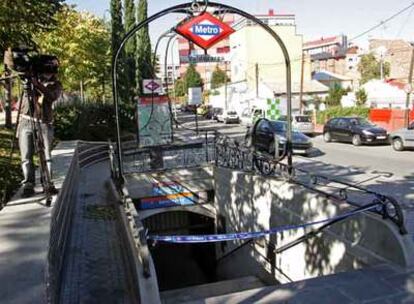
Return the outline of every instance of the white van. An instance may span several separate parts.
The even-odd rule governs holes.
[[[247,108],[242,111],[242,113],[240,117],[240,124],[247,126],[252,126],[256,120],[260,118],[265,117],[265,110],[257,107],[252,107],[254,108]]]

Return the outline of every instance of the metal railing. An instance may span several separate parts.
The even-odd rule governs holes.
[[[189,168],[207,165],[213,162],[215,158],[215,132],[208,132],[204,132],[194,140],[186,143],[179,143],[141,148],[131,147],[123,150],[123,164],[125,174],[142,173],[153,171],[165,170],[172,169]]]
[[[379,203],[379,207],[374,210],[369,211],[393,222],[398,228],[401,234],[407,233],[404,223],[404,216],[400,204],[393,197],[362,187],[360,183],[353,183],[320,174],[289,165],[283,162],[283,158],[277,160],[267,154],[261,153],[252,148],[246,147],[222,135],[215,139],[215,166],[257,174],[265,176],[282,178],[288,181],[302,186],[308,189],[323,195],[337,202],[345,202],[353,206],[360,207],[363,205],[357,201],[363,200],[373,203]],[[352,199],[352,196],[359,196],[359,199]]]

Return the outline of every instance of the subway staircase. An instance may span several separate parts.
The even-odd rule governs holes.
[[[251,276],[231,280],[167,291],[161,293],[161,302],[167,304],[174,303],[197,304],[234,304],[239,303],[248,304],[261,303],[285,304],[304,303],[308,304],[373,303],[414,303],[414,295],[406,289],[414,283],[414,275],[412,271],[408,271],[386,264],[380,264],[364,269],[325,276],[274,286],[265,286],[258,278]]]
[[[203,301],[216,298],[217,299],[236,293],[264,287],[264,283],[254,276],[247,276],[235,279],[227,280],[217,282],[178,289],[165,291],[160,293],[161,300],[163,304],[184,303],[204,303]]]

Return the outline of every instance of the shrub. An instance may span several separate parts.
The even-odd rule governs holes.
[[[366,102],[368,97],[366,91],[362,88],[358,90],[355,95],[356,97],[356,101],[358,106],[363,106]]]
[[[326,111],[321,111],[317,113],[317,123],[322,124],[323,124],[328,120],[332,118],[338,117],[349,116],[357,116],[367,118],[369,114],[370,109],[365,107],[351,107],[343,108],[339,106],[335,107],[331,107],[325,110]]]
[[[114,140],[116,137],[116,129],[115,112],[113,106],[109,104],[88,103],[84,103],[74,102],[76,103],[59,105],[54,109],[55,127],[55,138],[62,140],[75,140],[98,141],[105,141],[109,139]],[[120,113],[121,129],[123,132],[127,131],[131,132],[134,128],[134,118],[132,110],[120,109]]]

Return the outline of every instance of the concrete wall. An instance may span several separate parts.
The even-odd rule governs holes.
[[[401,236],[393,225],[388,221],[382,220],[378,215],[362,214],[336,224],[324,232],[304,242],[277,255],[266,245],[261,246],[255,245],[257,250],[244,253],[245,259],[251,259],[258,251],[263,256],[268,258],[279,271],[272,271],[275,278],[282,283],[310,278],[364,267],[386,261],[403,266],[409,266],[412,253],[412,240]],[[312,192],[303,187],[273,178],[267,178],[220,168],[216,168],[214,173],[216,194],[216,202],[217,213],[225,219],[225,228],[227,232],[256,231],[286,225],[294,225],[332,217],[350,210],[349,204],[338,204]],[[244,263],[234,257],[239,253],[235,253],[233,257],[221,260],[222,276],[234,277],[245,272],[250,262]],[[304,231],[300,229],[295,231],[289,231],[270,236],[267,240],[279,247],[303,235]],[[218,246],[218,257],[234,248],[238,244],[228,244],[224,246]],[[251,272],[257,271],[251,268]]]

